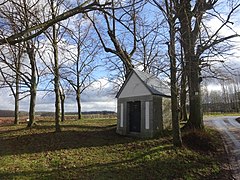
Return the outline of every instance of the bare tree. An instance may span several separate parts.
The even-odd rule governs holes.
[[[17,43],[26,41],[38,36],[43,33],[50,27],[58,22],[68,19],[68,18],[80,13],[84,14],[85,13],[96,10],[105,12],[105,11],[111,3],[107,2],[103,4],[101,4],[97,1],[93,0],[89,0],[85,1],[76,7],[69,10],[58,15],[54,18],[51,18],[43,22],[34,22],[37,24],[35,24],[30,27],[20,31],[21,32],[15,33],[11,35],[8,34],[3,36],[0,40],[0,45],[5,44],[15,44]],[[9,0],[5,2],[13,2],[17,4],[15,1]],[[31,12],[31,15],[35,16],[34,12]],[[0,5],[2,5],[5,3],[1,3]]]
[[[18,43],[14,46],[7,45],[2,48],[1,55],[1,62],[6,65],[2,65],[0,70],[3,80],[4,78],[5,83],[10,89],[14,97],[15,105],[15,117],[14,124],[18,124],[19,122],[19,112],[20,90],[20,81],[21,59],[23,55],[24,51],[24,47],[23,43]],[[0,13],[1,18],[5,21],[9,23],[9,30],[12,32],[17,33],[23,26],[22,24],[18,23],[14,23],[15,20],[18,15],[15,15],[18,13],[12,13],[15,11],[15,7],[10,6],[6,1],[0,5],[3,7],[1,8]],[[5,31],[3,28],[1,32],[2,35]],[[11,67],[7,66],[10,65],[7,63],[11,63]]]
[[[60,84],[60,93],[61,107],[61,121],[62,123],[65,119],[65,100],[66,98],[65,91],[61,83]]]
[[[22,46],[25,52],[28,56],[28,60],[20,62],[20,60],[23,53],[23,50],[20,51],[22,52],[15,55],[20,57],[15,58],[17,64],[13,65],[11,63],[7,63],[8,67],[10,68],[17,74],[16,79],[16,91],[17,93],[15,98],[19,99],[18,94],[19,90],[18,86],[19,82],[18,83],[20,76],[24,83],[29,89],[30,96],[29,117],[28,127],[32,126],[35,122],[35,107],[36,103],[37,79],[36,53],[37,50],[36,43],[37,39],[36,38],[25,42]],[[3,6],[1,11],[2,15],[6,21],[4,22],[9,22],[8,24],[13,28],[15,33],[22,31],[22,29],[26,29],[36,21],[35,16],[30,16],[29,12],[34,11],[36,15],[39,9],[38,8],[38,1],[34,4],[29,3],[25,0],[22,0],[18,2],[11,1]],[[15,106],[19,106],[17,102],[15,102]],[[22,69],[20,69],[20,63],[23,65],[21,65]]]
[[[167,59],[164,58],[166,52],[162,50],[162,46],[164,46],[163,39],[161,36],[161,32],[160,32],[163,27],[164,19],[161,19],[158,15],[158,19],[148,20],[147,15],[142,17],[138,14],[137,31],[137,38],[138,40],[136,52],[133,58],[134,61],[136,61],[135,65],[140,67],[144,69],[142,70],[145,72],[152,73],[157,75],[159,74],[155,72],[166,72],[166,69],[169,69],[169,63],[167,62],[163,62]]]
[[[141,11],[141,7],[145,2],[140,3],[136,0],[124,2],[111,0],[112,6],[110,10],[103,13],[101,18],[98,13],[87,14],[87,16],[92,23],[95,30],[98,36],[105,51],[111,53],[115,55],[120,59],[123,64],[126,78],[130,72],[133,68],[132,57],[136,51],[137,45],[137,34],[136,27],[137,17],[138,11]],[[101,21],[101,26],[105,26],[106,32],[102,32],[98,22]],[[128,4],[127,7],[123,5],[124,4]],[[108,37],[108,40],[105,38]]]
[[[91,32],[91,24],[85,21],[87,19],[78,20],[78,22],[74,22],[75,26],[74,29],[69,30],[70,41],[68,46],[68,52],[65,58],[68,63],[63,64],[61,68],[61,77],[69,83],[73,90],[75,94],[77,103],[78,115],[78,119],[81,119],[81,95],[85,89],[86,89],[90,86],[96,81],[92,74],[93,74],[95,70],[100,66],[95,63],[96,54],[97,55],[100,49],[99,42],[93,35]]]
[[[200,129],[204,128],[203,123],[203,118],[202,113],[200,84],[201,80],[200,72],[201,70],[200,63],[201,65],[201,57],[203,53],[221,43],[227,40],[239,36],[235,33],[229,36],[223,37],[219,36],[219,32],[223,27],[227,26],[230,21],[230,18],[232,14],[240,5],[238,4],[230,11],[227,17],[223,22],[221,26],[212,34],[206,33],[210,35],[204,40],[201,35],[201,26],[203,23],[203,17],[208,11],[213,10],[215,5],[218,1],[216,0],[201,1],[197,1],[193,4],[189,1],[184,0],[180,1],[175,1],[175,8],[180,24],[180,32],[186,66],[188,80],[189,94],[189,101],[190,113],[189,120],[186,126],[192,128]]]
[[[18,44],[14,47],[9,46],[8,49],[10,50],[9,53],[4,52],[4,55],[1,51],[1,65],[2,63],[0,70],[1,76],[3,79],[3,87],[7,87],[10,88],[11,91],[13,96],[14,96],[14,100],[15,104],[14,109],[15,114],[14,117],[14,124],[19,124],[19,111],[20,91],[20,79],[21,77],[19,71],[20,73],[21,65],[21,58],[23,54],[23,47],[19,44]],[[14,68],[14,71],[9,68],[8,63],[8,59],[11,59],[12,57],[13,63],[10,64],[12,64]]]
[[[180,120],[186,122],[188,120],[187,111],[187,95],[188,89],[187,83],[186,64],[184,58],[184,54],[182,45],[180,40],[180,58],[179,56],[180,62],[180,67],[181,65],[180,72],[180,80],[179,84],[180,88],[180,97],[179,95],[180,103],[180,108],[179,106],[180,114]]]
[[[178,112],[179,108],[178,101],[178,93],[177,82],[178,84],[177,77],[177,67],[176,48],[176,44],[175,40],[176,36],[176,29],[175,25],[177,19],[175,14],[174,13],[174,2],[171,0],[165,0],[164,2],[164,6],[163,6],[159,3],[157,1],[153,0],[153,2],[163,13],[166,18],[169,28],[169,42],[167,43],[168,47],[168,53],[170,60],[170,64],[171,92],[171,100],[172,120],[173,138],[173,142],[174,146],[181,147],[182,145],[181,133],[180,129]]]
[[[36,104],[37,88],[37,84],[38,80],[37,73],[38,73],[36,61],[36,52],[38,48],[36,47],[36,43],[37,39],[35,38],[36,39],[32,39],[25,42],[26,50],[26,52],[28,56],[30,64],[29,70],[30,70],[29,76],[28,78],[30,91],[30,95],[29,114],[29,118],[28,127],[29,127],[33,126],[36,122],[35,121],[35,110]],[[18,1],[20,2],[20,5],[21,21],[26,29],[28,29],[31,24],[35,21],[29,12],[33,12],[37,13],[39,9],[37,9],[38,7],[36,6],[38,2],[37,0],[36,4],[31,5],[27,0]]]
[[[48,67],[51,71],[53,73],[53,77],[55,97],[55,130],[56,132],[60,132],[61,130],[60,126],[61,108],[61,93],[60,82],[59,63],[59,49],[58,45],[59,39],[58,35],[61,27],[59,24],[53,24],[52,27],[51,32],[45,32],[45,33],[47,37],[50,41],[51,43],[53,56],[53,60],[51,61],[52,67]],[[49,4],[49,11],[51,15],[51,18],[54,20],[59,12],[62,1],[49,0],[48,2]]]

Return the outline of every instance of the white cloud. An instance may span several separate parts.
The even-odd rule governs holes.
[[[103,78],[98,80],[101,82],[101,88],[99,83],[94,83],[92,87],[91,87],[84,92],[81,97],[82,101],[82,111],[100,111],[105,110],[112,111],[116,111],[116,101],[115,96],[114,94],[110,94],[112,88],[111,84],[107,82],[107,80]],[[54,111],[55,109],[55,95],[53,92],[46,95],[46,92],[40,91],[37,92],[36,107],[36,111]],[[9,95],[11,94],[11,93],[9,89],[5,88],[6,89],[0,89],[0,109],[9,110],[14,110],[14,97]],[[67,96],[65,103],[65,109],[67,113],[67,111],[76,112],[77,110],[77,106],[76,101],[74,96]],[[27,111],[29,110],[29,97],[26,98],[20,101],[20,110]]]
[[[240,60],[239,62],[240,54],[240,37],[236,37],[229,40],[227,45],[226,42],[219,44],[217,50],[224,52],[220,54],[216,54],[213,58],[212,56],[208,57],[209,61],[212,65],[211,66],[213,71],[217,72],[216,71],[224,76],[229,76],[229,71],[235,72],[239,71],[240,67]],[[205,20],[205,24],[210,30],[209,35],[212,35],[218,31],[218,30],[226,20],[227,19],[227,15],[229,11],[227,5],[223,7],[223,4],[221,4],[217,7],[221,9],[219,10],[222,20],[216,17],[212,17],[211,19],[207,19]],[[240,29],[239,18],[233,14],[234,15],[230,18],[230,22],[219,31],[217,36],[220,37],[226,37],[231,35],[235,35],[236,33],[240,34]],[[224,61],[224,65],[216,61]],[[226,2],[222,2],[222,3],[226,3],[227,1]]]
[[[0,89],[0,109],[3,110],[13,110],[14,108],[14,100],[12,95],[11,97],[11,92],[10,90],[5,88],[6,89]]]
[[[217,84],[209,84],[207,87],[208,91],[221,91],[222,88],[221,85]]]
[[[82,105],[83,111],[104,111],[102,110],[114,111],[116,112],[117,111],[116,108],[117,107],[116,104],[116,99],[113,99],[108,101],[102,102],[83,102]]]

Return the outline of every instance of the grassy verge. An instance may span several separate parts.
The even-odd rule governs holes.
[[[204,136],[211,137],[211,142],[215,148],[199,149],[197,143],[193,146],[194,142],[188,138],[190,134],[184,134],[185,148],[175,149],[171,144],[171,137],[168,135],[161,137],[150,139],[140,139],[120,136],[115,133],[116,124],[116,120],[103,120],[100,119],[96,120],[67,121],[62,124],[62,133],[54,133],[54,122],[50,120],[39,121],[37,126],[31,129],[26,129],[26,124],[22,124],[18,126],[0,126],[0,175],[1,179],[180,179],[223,179],[227,177],[228,173],[222,169],[222,164],[225,160],[221,158],[224,152],[221,142],[215,140],[219,139],[219,135],[215,132],[211,131],[206,132],[207,135],[199,135],[200,137]]]
[[[229,113],[231,112],[227,113],[215,112],[210,112],[208,113],[204,113],[204,117],[208,117],[208,116],[212,117],[217,116],[240,116],[240,113]]]

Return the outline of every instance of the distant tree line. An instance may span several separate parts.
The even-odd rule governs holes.
[[[233,74],[224,80],[219,80],[218,82],[219,86],[219,90],[213,90],[209,91],[207,87],[203,87],[203,98],[202,96],[203,110],[205,112],[223,112],[221,113],[228,112],[240,112],[240,85],[239,76],[238,74],[234,75]]]
[[[0,117],[15,117],[15,111],[7,110],[0,110]],[[28,112],[20,111],[19,114],[19,116],[27,116],[28,114]]]
[[[116,112],[112,111],[90,111],[84,112],[83,110],[82,114],[85,115],[94,115],[98,114],[103,115],[116,115]],[[0,117],[15,117],[15,111],[7,110],[0,110]],[[39,111],[41,112],[36,112],[36,115],[41,116],[53,116],[55,115],[54,112],[43,112]],[[19,114],[20,118],[22,116],[28,116],[28,112],[22,111],[20,111]],[[76,116],[78,115],[77,112],[66,112],[65,114],[67,115]]]

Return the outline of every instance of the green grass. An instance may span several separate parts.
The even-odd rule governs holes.
[[[223,179],[227,175],[221,168],[222,158],[218,159],[223,155],[223,147],[220,142],[214,151],[200,151],[187,148],[175,149],[171,143],[171,137],[168,135],[151,139],[142,139],[120,136],[115,133],[116,127],[116,120],[100,120],[102,119],[95,120],[67,121],[62,124],[62,133],[54,133],[54,124],[53,120],[49,119],[50,120],[38,121],[38,126],[30,129],[26,129],[26,124],[21,124],[17,126],[0,126],[0,179],[99,179],[194,179]],[[217,139],[219,135],[214,132],[212,136]]]
[[[234,113],[228,112],[224,113],[218,112],[210,112],[208,113],[204,113],[204,117],[206,117],[211,116],[209,117],[216,116],[240,116],[240,113]]]

